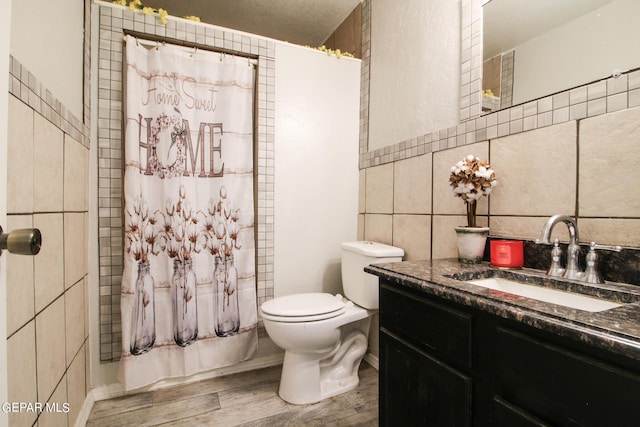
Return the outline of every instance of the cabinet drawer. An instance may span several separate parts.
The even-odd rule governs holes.
[[[471,368],[472,352],[471,338],[472,330],[472,315],[456,310],[444,305],[393,287],[383,282],[380,287],[380,326],[405,339],[420,348],[456,366]]]
[[[498,327],[496,339],[495,354],[492,359],[497,394],[516,406],[553,425],[607,426],[637,426],[640,419],[640,407],[637,402],[640,395],[640,375],[634,372],[625,370],[589,356],[577,353],[559,346],[524,334],[506,327]]]

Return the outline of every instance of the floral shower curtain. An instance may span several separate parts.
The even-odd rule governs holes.
[[[163,378],[190,375],[201,371],[233,364],[251,358],[257,350],[253,185],[253,121],[254,67],[247,58],[140,40],[127,35],[126,44],[124,219],[124,267],[121,291],[122,349],[119,377],[126,389],[138,388]]]

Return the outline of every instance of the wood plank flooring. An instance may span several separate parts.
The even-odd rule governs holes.
[[[360,367],[360,383],[357,388],[347,393],[311,405],[291,405],[278,398],[277,392],[281,371],[280,366],[215,378],[209,380],[96,402],[93,407],[87,425],[91,427],[106,426],[213,426],[229,427],[234,426],[252,427],[297,426],[378,426],[378,372],[364,361]]]

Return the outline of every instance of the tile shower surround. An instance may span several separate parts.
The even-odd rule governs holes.
[[[257,59],[257,115],[256,134],[257,148],[255,170],[256,183],[255,187],[257,204],[255,221],[256,233],[257,287],[258,305],[273,297],[273,247],[274,103],[275,46],[273,41],[188,21],[170,18],[166,25],[161,24],[157,17],[131,11],[126,8],[96,2],[93,6],[99,8],[98,121],[98,167],[100,311],[100,361],[107,362],[119,360],[121,352],[120,289],[123,268],[122,161],[122,93],[124,49],[123,34],[128,32],[140,37],[227,52]]]

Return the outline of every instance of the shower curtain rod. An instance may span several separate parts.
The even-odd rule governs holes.
[[[137,44],[138,43],[148,47],[157,47],[160,45],[164,45],[168,43],[180,48],[183,48],[185,52],[191,52],[195,53],[199,50],[201,50],[222,55],[230,55],[248,59],[250,65],[258,65],[258,60],[245,55],[239,54],[234,53],[229,51],[215,50],[209,47],[203,47],[196,45],[177,44],[171,41],[159,40],[152,40],[141,38],[135,35],[126,33],[122,35],[125,42],[128,34],[135,39]]]

